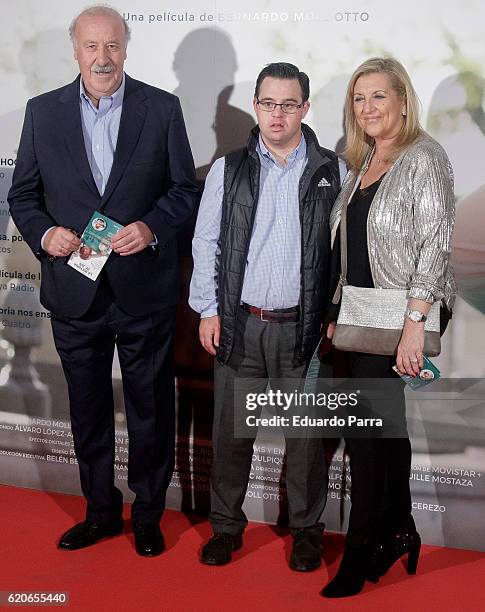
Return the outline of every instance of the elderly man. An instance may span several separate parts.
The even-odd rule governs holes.
[[[309,110],[309,81],[307,75],[291,64],[275,63],[264,67],[257,79],[253,104],[259,124],[250,135],[247,147],[217,160],[210,170],[201,203],[193,242],[194,272],[191,284],[190,304],[201,316],[199,335],[205,350],[218,357],[215,364],[215,403],[213,441],[214,457],[211,486],[211,524],[215,534],[202,549],[201,562],[219,566],[229,562],[233,551],[240,549],[247,520],[242,510],[251,465],[254,439],[234,438],[234,419],[239,407],[234,405],[234,385],[237,378],[261,379],[258,392],[265,392],[267,379],[301,378],[320,337],[320,326],[328,295],[330,241],[329,214],[339,189],[339,167],[336,154],[320,147],[313,131],[301,122]],[[325,505],[327,489],[326,470],[322,440],[312,439],[304,434],[300,439],[286,439],[288,494],[290,529],[294,537],[290,563],[292,570],[308,571],[321,566],[321,526],[319,519]]]
[[[123,70],[130,30],[119,12],[104,6],[97,6],[84,10],[71,24],[70,32],[80,73],[74,82],[28,101],[13,182],[8,198],[13,219],[42,266],[41,303],[51,311],[53,335],[68,384],[72,430],[83,492],[87,501],[86,519],[63,534],[57,546],[66,550],[79,549],[123,532],[122,494],[114,485],[115,431],[111,374],[113,354],[116,345],[121,368],[129,439],[128,485],[137,494],[131,510],[136,549],[140,555],[151,556],[162,553],[165,544],[159,526],[174,464],[174,385],[172,360],[175,308],[178,293],[176,233],[193,211],[197,195],[194,166],[178,98],[169,93],[130,78]],[[96,281],[65,264],[80,244],[79,238],[94,212],[99,212],[123,226],[112,238],[112,251]]]

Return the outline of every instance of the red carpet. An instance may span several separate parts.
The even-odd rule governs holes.
[[[343,537],[335,535],[324,535],[326,567],[308,574],[294,573],[286,565],[291,539],[279,530],[266,525],[252,524],[246,533],[243,549],[235,554],[233,563],[215,569],[198,563],[198,555],[202,542],[211,534],[206,520],[169,510],[161,522],[168,550],[158,558],[141,558],[133,550],[132,533],[101,542],[91,548],[73,552],[58,551],[55,546],[57,537],[74,523],[83,519],[84,501],[78,497],[0,486],[1,549],[0,566],[0,591],[69,591],[71,603],[63,609],[89,611],[227,611],[304,611],[323,610],[443,612],[483,610],[485,593],[485,553],[425,546],[422,552],[416,577],[408,577],[398,563],[378,585],[368,583],[360,596],[331,602],[318,596],[319,590],[336,571]]]

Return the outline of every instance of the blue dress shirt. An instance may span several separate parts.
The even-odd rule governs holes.
[[[301,236],[298,191],[300,178],[307,163],[306,142],[302,135],[299,145],[288,155],[284,166],[279,165],[260,137],[257,146],[257,152],[261,163],[259,196],[252,236],[249,247],[241,298],[243,302],[262,308],[287,308],[300,303]],[[215,161],[207,177],[200,205],[193,242],[194,273],[191,280],[189,305],[204,318],[218,314],[216,264],[222,212],[224,164],[224,157]]]
[[[120,87],[110,96],[101,96],[98,108],[94,106],[85,91],[82,78],[80,80],[80,100],[83,134],[87,157],[99,194],[103,195],[112,167],[117,142],[125,88],[125,79],[124,74]]]

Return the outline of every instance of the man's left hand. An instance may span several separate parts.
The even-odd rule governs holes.
[[[145,249],[150,243],[154,241],[154,235],[147,225],[141,221],[137,221],[126,226],[118,232],[113,237],[111,242],[113,250],[121,256],[132,255]]]

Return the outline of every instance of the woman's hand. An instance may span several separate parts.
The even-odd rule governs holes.
[[[326,337],[330,340],[331,340],[334,334],[336,326],[336,321],[331,321],[328,325],[326,332]]]
[[[424,322],[414,322],[406,318],[401,338],[398,346],[396,364],[400,372],[415,377],[423,366],[424,330]]]

